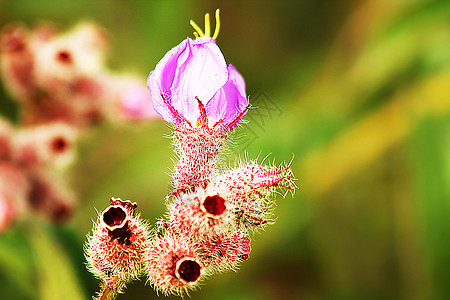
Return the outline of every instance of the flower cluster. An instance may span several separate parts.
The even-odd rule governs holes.
[[[7,26],[0,34],[0,71],[6,88],[20,106],[20,124],[14,124],[0,117],[0,232],[6,229],[10,223],[28,209],[36,210],[56,221],[64,221],[70,214],[74,203],[72,194],[65,181],[65,169],[73,161],[75,144],[78,138],[92,126],[103,120],[139,120],[155,118],[157,115],[151,105],[151,98],[142,81],[131,75],[114,74],[105,67],[105,61],[108,43],[106,32],[94,23],[81,23],[71,30],[61,33],[48,24],[42,24],[31,30],[17,24]]]
[[[216,31],[210,38],[209,14],[205,16],[206,29],[205,33],[191,21],[198,37],[194,40],[188,38],[172,49],[165,55],[150,74],[147,82],[152,98],[155,110],[174,127],[174,142],[178,156],[172,176],[172,190],[167,199],[167,216],[158,220],[146,243],[132,244],[139,251],[139,255],[130,256],[126,250],[119,250],[115,245],[132,233],[122,230],[120,236],[112,235],[110,230],[105,224],[105,216],[118,206],[110,206],[103,212],[86,247],[89,267],[93,273],[102,279],[108,290],[118,292],[123,287],[109,278],[130,278],[142,271],[156,291],[168,294],[182,295],[198,287],[200,282],[209,275],[227,270],[236,270],[240,263],[249,257],[251,250],[251,234],[256,229],[261,228],[272,221],[273,194],[281,190],[292,191],[296,188],[289,166],[263,166],[249,159],[242,161],[238,167],[221,170],[217,167],[219,154],[223,152],[229,134],[238,124],[247,111],[248,105],[243,78],[232,65],[227,65],[223,56],[215,41],[218,33],[218,11],[216,11]],[[125,252],[127,258],[134,257],[141,260],[132,264],[127,261],[126,266],[142,265],[142,270],[126,270],[118,259]],[[126,212],[122,209],[121,217],[114,224],[124,225]],[[110,252],[116,253],[112,258]]]
[[[74,158],[74,145],[77,139],[77,133],[72,127],[60,122],[55,122],[47,124],[21,128],[17,128],[0,119],[0,207],[0,232],[4,231],[11,223],[30,209],[38,212],[55,222],[61,222],[67,220],[71,213],[74,204],[72,191],[68,188],[64,178],[59,175]]]
[[[0,52],[1,73],[7,89],[20,104],[22,109],[22,123],[26,126],[57,121],[63,122],[78,127],[85,127],[105,119],[138,118],[149,118],[155,115],[150,103],[150,97],[139,79],[130,75],[114,74],[105,67],[106,54],[108,49],[108,41],[106,32],[100,27],[92,23],[83,22],[68,32],[59,33],[55,28],[47,24],[41,24],[31,31],[20,25],[10,25],[3,30],[0,43]]]
[[[124,287],[126,283],[140,274],[141,270],[141,263],[149,238],[148,227],[139,217],[135,215],[136,204],[129,201],[123,201],[120,199],[112,198],[110,201],[110,206],[103,211],[99,218],[86,249],[88,265],[91,272],[106,283],[111,289],[119,291]]]

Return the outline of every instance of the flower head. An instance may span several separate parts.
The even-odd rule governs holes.
[[[224,57],[216,43],[215,38],[218,33],[218,26],[212,37],[205,35],[209,33],[209,16],[206,23],[205,34],[192,22],[193,26],[201,35],[194,40],[188,38],[173,48],[163,57],[150,74],[147,83],[152,95],[153,104],[155,109],[167,122],[178,125],[188,125],[192,127],[203,124],[211,127],[221,124],[229,129],[233,129],[247,111],[248,103],[246,96],[244,79],[231,64],[227,66]],[[215,16],[218,20],[218,11]]]
[[[179,198],[175,198],[173,202],[168,205],[168,209],[169,213],[168,218],[169,223],[168,225],[170,230],[188,236],[192,239],[203,238],[219,227],[227,226],[233,218],[233,209],[232,205],[218,194],[206,194],[204,190],[200,188],[193,192],[186,194]]]
[[[77,139],[77,132],[75,128],[62,122],[53,122],[43,125],[23,128],[16,133],[12,140],[12,151],[11,155],[14,162],[25,168],[30,169],[37,170],[41,168],[48,168],[55,167],[60,168],[68,166],[73,161],[75,154],[74,150],[74,145]]]
[[[245,231],[220,228],[213,231],[202,239],[194,241],[198,250],[200,262],[204,265],[208,266],[208,272],[212,273],[227,270],[237,270],[240,263],[248,258],[251,251],[250,239]]]
[[[259,164],[255,161],[247,160],[238,167],[230,170],[217,177],[214,181],[210,183],[206,189],[206,194],[217,194],[224,198],[234,209],[235,214],[234,219],[238,228],[255,228],[262,227],[271,221],[272,209],[274,203],[271,199],[273,194],[281,190],[294,192],[297,187],[294,182],[293,174],[289,167],[290,163],[286,166],[279,167],[273,166],[264,166]]]
[[[144,260],[145,260],[145,270],[147,274],[149,283],[153,285],[156,290],[161,292],[166,295],[173,294],[182,296],[190,290],[197,288],[199,283],[205,275],[205,269],[199,262],[195,249],[189,240],[184,237],[166,233],[165,236],[155,238],[146,249]]]
[[[110,201],[111,205],[104,210],[99,217],[99,221],[94,227],[92,235],[89,237],[85,248],[89,271],[104,281],[111,290],[116,291],[122,290],[127,282],[137,277],[141,272],[142,257],[147,246],[149,234],[146,223],[142,221],[138,215],[135,215],[136,204],[129,201],[124,201],[118,198],[112,198]]]

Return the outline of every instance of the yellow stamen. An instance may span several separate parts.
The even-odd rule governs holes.
[[[190,20],[190,24],[193,28],[199,35],[201,37],[205,36],[204,35],[204,34],[200,27],[192,20]]]
[[[193,28],[195,30],[194,35],[196,38],[201,37],[207,36],[211,36],[210,16],[208,12],[205,15],[205,32],[203,32],[201,28],[192,20],[190,20],[190,24]],[[217,39],[219,33],[220,27],[220,17],[219,15],[220,11],[218,8],[215,12],[215,17],[216,21],[214,33],[212,36],[213,40]]]
[[[210,17],[209,13],[206,13],[205,16],[205,36],[210,36]]]
[[[214,33],[212,37],[214,40],[217,39],[218,33],[219,35],[220,25],[220,18],[219,14],[220,10],[218,8],[215,12],[215,18],[216,20],[215,29]]]

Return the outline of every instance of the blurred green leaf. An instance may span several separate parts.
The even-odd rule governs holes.
[[[28,246],[26,239],[19,228],[15,228],[3,233],[0,238],[0,288],[5,296],[13,293],[16,299],[36,299],[37,290],[34,284],[34,271],[32,263],[31,252]],[[15,291],[11,289],[11,286],[15,287]]]
[[[38,276],[38,283],[40,299],[45,300],[59,300],[63,299],[72,300],[83,300],[88,298],[81,289],[79,283],[69,259],[66,254],[55,239],[46,228],[37,224],[27,228],[27,233],[35,259],[36,269]]]

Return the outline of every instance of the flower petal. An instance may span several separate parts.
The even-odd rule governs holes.
[[[198,106],[197,98],[204,104],[208,102],[227,81],[228,77],[228,72],[225,60],[220,50],[213,39],[209,37],[205,37],[194,40],[188,39],[188,48],[190,52],[184,63],[178,67],[174,79],[172,92],[176,93],[172,101],[174,107],[189,121],[194,124],[200,116],[200,112]]]
[[[243,78],[233,66],[229,65],[228,67],[229,75],[227,83],[222,87],[206,105],[206,112],[211,126],[212,126],[221,119],[225,125],[230,125],[238,116],[242,112],[248,107],[248,100],[245,93],[245,83]],[[236,123],[233,127],[238,124]]]
[[[161,94],[163,94],[170,104],[172,100],[173,82],[177,68],[187,60],[186,49],[188,45],[188,39],[186,39],[166,53],[164,57],[159,61],[155,68],[155,70],[150,73],[148,78],[147,85],[151,93],[153,102],[154,109],[168,122],[175,124],[179,123],[167,106],[163,101]]]
[[[245,89],[246,89],[245,81],[244,80],[240,73],[239,73],[233,65],[229,64],[228,66],[229,78],[228,80],[231,81],[236,84],[242,96],[246,97]],[[248,106],[248,102],[247,100],[247,104]]]

